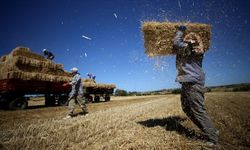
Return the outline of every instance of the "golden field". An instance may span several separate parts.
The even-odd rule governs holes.
[[[201,133],[184,114],[181,109],[179,95],[165,95],[163,96],[113,97],[110,102],[104,102],[88,104],[89,111],[89,115],[83,117],[78,115],[72,119],[66,120],[61,119],[66,116],[67,111],[67,107],[44,107],[42,99],[31,100],[29,109],[20,111],[0,111],[0,149],[81,149],[87,149],[91,150],[98,149],[178,149],[208,149],[202,139]],[[214,149],[250,149],[250,92],[215,92],[206,94],[206,104],[208,112],[215,125],[220,130],[219,145]],[[80,112],[78,107],[76,114]]]

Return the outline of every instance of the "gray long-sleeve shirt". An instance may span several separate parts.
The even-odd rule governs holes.
[[[173,41],[174,45],[174,50],[176,53],[176,65],[178,73],[176,79],[177,82],[192,82],[197,83],[201,85],[204,85],[205,83],[205,74],[203,71],[202,66],[203,54],[198,54],[193,51],[192,52],[192,48],[188,46],[188,44],[183,41],[183,33],[182,31],[178,31]]]
[[[78,73],[74,75],[70,83],[68,84],[70,84],[72,88],[71,91],[69,95],[70,97],[75,96],[82,95],[83,93],[83,88],[80,75],[79,73]]]

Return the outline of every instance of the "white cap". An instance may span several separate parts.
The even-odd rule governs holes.
[[[45,49],[43,49],[43,52],[48,51]]]
[[[70,70],[73,72],[78,72],[78,68],[74,67]]]

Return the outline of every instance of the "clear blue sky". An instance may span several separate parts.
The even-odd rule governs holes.
[[[73,67],[78,67],[83,77],[86,77],[86,73],[92,73],[96,75],[98,82],[115,83],[118,88],[124,89],[130,91],[145,91],[179,87],[179,83],[175,83],[176,70],[175,65],[175,56],[150,59],[144,54],[143,35],[141,32],[141,21],[149,20],[162,21],[166,20],[171,21],[186,21],[207,23],[212,24],[212,44],[210,50],[206,53],[203,64],[206,75],[206,86],[250,82],[250,71],[249,67],[250,61],[250,37],[249,39],[250,30],[249,26],[250,22],[250,1],[226,0],[150,0],[0,0],[0,33],[1,37],[0,44],[0,55],[8,54],[11,50],[17,46],[23,46],[31,48],[34,52],[41,53],[45,47],[56,55],[55,62],[64,64],[64,68],[68,70]],[[91,40],[82,37],[82,35],[89,37]]]

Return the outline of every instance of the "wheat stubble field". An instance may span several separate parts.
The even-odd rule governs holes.
[[[63,120],[67,111],[67,107],[52,107],[48,108],[40,106],[31,106],[29,109],[21,111],[0,111],[0,149],[81,149],[87,149],[91,150],[98,149],[185,149],[208,149],[203,142],[201,133],[182,112],[180,104],[179,95],[167,95],[163,96],[125,97],[115,97],[109,102],[88,104],[90,113],[87,117],[77,116],[69,120]],[[206,94],[206,104],[209,114],[214,122],[216,127],[220,130],[220,138],[219,145],[214,149],[250,149],[250,93],[239,93],[221,92],[219,93],[210,93]],[[31,101],[31,105],[39,104],[41,101]],[[76,113],[81,111],[77,108]]]

